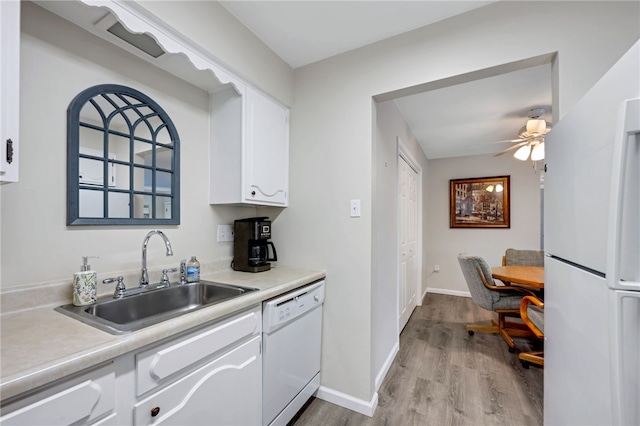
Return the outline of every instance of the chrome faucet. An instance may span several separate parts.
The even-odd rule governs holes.
[[[165,244],[166,248],[166,256],[172,256],[173,254],[172,248],[170,243],[168,239],[162,231],[158,230],[151,230],[146,236],[143,242],[142,249],[142,268],[140,282],[140,287],[147,287],[149,284],[149,279],[147,269],[147,248],[148,242],[151,236],[155,234],[159,235],[163,240]]]

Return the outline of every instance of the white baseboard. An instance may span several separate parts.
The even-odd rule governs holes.
[[[375,388],[376,392],[378,391],[392,364],[395,358],[395,357],[399,350],[399,341],[396,342],[375,379]]]
[[[378,403],[378,394],[376,391],[370,401],[362,400],[324,386],[320,386],[315,396],[318,398],[370,417],[372,417]]]
[[[461,291],[444,289],[432,288],[428,288],[425,294],[426,296],[426,293],[432,293],[450,295],[454,296],[467,297],[471,297],[471,294],[467,291]]]

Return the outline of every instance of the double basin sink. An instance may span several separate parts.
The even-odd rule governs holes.
[[[183,284],[172,284],[168,287],[153,289],[136,294],[119,298],[115,298],[108,296],[100,297],[95,304],[88,306],[75,306],[71,304],[58,307],[55,310],[87,324],[113,334],[121,334],[141,329],[211,305],[239,297],[259,289],[205,281],[195,283]]]

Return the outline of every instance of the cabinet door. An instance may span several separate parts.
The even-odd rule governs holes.
[[[254,334],[259,334],[261,330],[261,320],[260,309],[259,305],[251,311],[237,315],[223,322],[215,324],[205,329],[161,345],[140,353],[136,355],[136,371],[137,395],[141,395],[156,387],[174,380],[178,374],[187,373],[188,369],[219,351],[224,354],[225,348],[233,347],[238,342]]]
[[[208,426],[223,425],[257,425],[261,424],[262,410],[261,400],[262,396],[261,378],[262,374],[261,343],[260,335],[252,339],[190,374],[136,404],[134,410],[134,425],[164,425],[189,426],[204,425]]]
[[[18,182],[19,104],[19,49],[20,27],[20,0],[1,0],[0,5],[0,182]]]
[[[288,206],[289,155],[289,110],[285,108],[252,89],[247,88],[246,97],[245,147],[244,158],[244,198],[247,203]]]
[[[79,425],[92,424],[96,418],[99,418],[115,409],[116,380],[114,366],[110,364],[96,370],[55,386],[50,389],[35,394],[25,399],[3,407],[3,415],[0,419],[0,423],[4,426],[17,425],[31,426],[36,425]],[[110,421],[114,418],[109,416]],[[105,424],[109,424],[108,420]]]

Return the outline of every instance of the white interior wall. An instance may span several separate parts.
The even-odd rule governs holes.
[[[482,256],[492,266],[499,266],[506,248],[531,249],[539,249],[541,224],[540,211],[540,173],[535,173],[531,161],[523,162],[510,155],[497,156],[489,155],[429,160],[428,184],[429,200],[427,208],[427,231],[429,242],[426,247],[427,253],[427,292],[434,292],[457,295],[468,294],[468,289],[457,260],[457,255],[463,252]],[[510,228],[449,228],[449,179],[455,179],[510,175]],[[440,272],[433,272],[436,264],[440,266]]]
[[[293,98],[293,69],[265,45],[261,40],[235,19],[231,13],[216,1],[191,1],[187,3],[178,1],[138,1],[144,8],[163,20],[210,52],[237,75],[252,83],[283,103],[290,106]]]
[[[2,287],[66,280],[71,281],[72,274],[79,270],[82,255],[97,255],[101,259],[92,259],[91,264],[102,279],[124,271],[140,270],[142,241],[151,226],[66,227],[66,155],[67,147],[66,114],[69,103],[81,91],[96,84],[111,83],[127,85],[142,91],[161,105],[173,120],[181,139],[181,225],[162,227],[174,248],[174,257],[165,257],[162,243],[153,239],[149,243],[149,268],[177,266],[180,260],[196,254],[203,264],[232,256],[232,243],[215,243],[217,224],[232,224],[235,218],[255,216],[255,209],[208,205],[208,94],[94,36],[29,2],[24,2],[22,9],[21,70],[21,147],[20,182],[0,186],[2,239]]]
[[[372,299],[375,293],[372,277],[372,206],[384,203],[384,194],[374,194],[371,178],[374,166],[372,96],[477,70],[558,51],[559,71],[558,83],[560,117],[615,61],[638,37],[638,2],[567,2],[517,2],[498,2],[462,15],[310,65],[296,69],[291,129],[291,207],[279,214],[278,225],[287,232],[279,237],[279,249],[288,263],[323,268],[328,272],[322,356],[322,385],[360,401],[364,407],[375,403],[372,372],[373,344]],[[362,199],[362,218],[349,218],[349,199]],[[441,244],[426,229],[427,248]],[[396,309],[391,303],[381,309]],[[437,194],[429,194],[429,199],[437,199]],[[441,202],[448,207],[448,196]],[[396,199],[385,199],[391,205]]]
[[[375,142],[374,147],[373,174],[374,189],[372,213],[372,305],[371,309],[372,335],[372,376],[377,377],[388,367],[386,363],[393,359],[394,351],[398,349],[399,336],[398,323],[398,214],[397,192],[398,158],[398,138],[421,168],[422,186],[423,190],[422,199],[423,203],[422,228],[426,229],[426,208],[427,198],[425,188],[427,188],[427,160],[412,132],[400,114],[394,101],[374,103]],[[425,262],[425,253],[422,249],[423,265]],[[417,289],[418,298],[422,293],[421,289]]]

